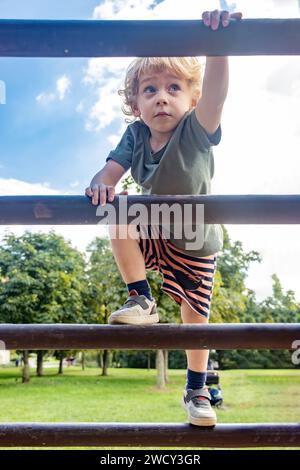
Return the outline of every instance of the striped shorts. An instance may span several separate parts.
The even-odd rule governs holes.
[[[197,313],[208,317],[209,315],[213,288],[214,276],[216,271],[217,259],[216,254],[204,257],[196,257],[189,255],[162,236],[161,231],[157,234],[157,239],[150,237],[150,226],[148,226],[148,238],[139,237],[139,245],[145,260],[145,265],[148,270],[158,271],[163,277],[162,289],[181,306],[182,298],[187,302],[192,309]],[[141,230],[144,231],[145,227]],[[137,229],[141,232],[140,228]]]

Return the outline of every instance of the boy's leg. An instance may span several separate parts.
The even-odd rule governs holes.
[[[128,226],[109,226],[109,232],[113,254],[121,275],[129,290],[129,295],[123,307],[112,313],[109,318],[109,323],[114,324],[126,324],[141,325],[157,323],[159,319],[156,309],[156,304],[151,295],[150,287],[146,279],[146,274],[145,261],[139,244],[139,240],[132,237]]]
[[[114,257],[122,277],[126,284],[141,280],[146,278],[146,273],[145,262],[137,239],[134,239],[129,236],[128,226],[109,226],[110,240]],[[127,238],[122,239],[116,238],[122,229],[127,235]]]
[[[186,350],[188,368],[196,372],[206,372],[209,354],[209,350]],[[208,324],[208,318],[203,315],[198,314],[191,308],[187,302],[182,299],[181,310],[181,314],[182,322],[188,324],[197,323]]]
[[[188,413],[188,419],[191,424],[202,426],[214,426],[216,423],[216,415],[210,404],[210,395],[205,386],[206,375],[209,352],[210,351],[201,349],[203,350],[186,350],[188,369],[188,379],[187,388],[184,392],[183,400],[182,404]],[[198,314],[191,308],[187,302],[182,299],[181,312],[182,322],[186,324],[192,324],[196,323],[201,324],[208,324],[208,318],[203,315]],[[196,386],[189,386],[189,381],[191,381],[199,385]]]

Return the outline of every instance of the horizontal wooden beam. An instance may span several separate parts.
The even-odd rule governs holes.
[[[183,424],[166,423],[160,424],[140,423],[49,423],[0,423],[0,447],[44,447],[93,446],[102,447],[106,446],[151,447],[200,447],[226,448],[263,447],[300,447],[300,423],[258,424],[254,423],[244,424],[219,424],[213,428],[202,427]]]
[[[0,349],[40,350],[59,349],[137,349],[141,350],[164,349],[178,350],[185,349],[293,349],[293,341],[300,341],[300,323],[288,323],[268,324],[264,323],[248,324],[240,324],[159,324],[150,326],[75,324],[0,324]]]
[[[205,26],[201,20],[51,20],[26,20],[0,19],[0,56],[5,57],[90,57],[173,56],[276,55],[300,55],[300,19],[291,19],[247,19],[239,21],[232,19],[230,27],[225,28],[221,27],[216,32]]]
[[[107,224],[107,213],[105,209],[114,208],[113,212],[116,216],[116,224],[130,223],[139,216],[139,212],[128,216],[128,210],[133,210],[135,205],[143,205],[146,209],[150,219],[151,211],[155,207],[166,206],[170,208],[178,204],[184,215],[186,206],[192,206],[192,221],[195,222],[195,211],[196,205],[204,205],[204,223],[251,224],[300,224],[300,195],[294,195],[170,195],[146,195],[116,196],[113,202],[103,207],[92,205],[89,197],[81,196],[0,196],[0,225],[65,225],[88,224]]]

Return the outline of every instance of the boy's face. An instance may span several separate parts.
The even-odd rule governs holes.
[[[134,110],[134,116],[142,118],[146,125],[150,128],[151,132],[165,133],[167,134],[174,130],[186,112],[190,110],[192,106],[196,106],[196,100],[193,96],[191,88],[186,79],[180,78],[169,71],[147,75],[141,75],[139,82],[139,87],[136,106]]]

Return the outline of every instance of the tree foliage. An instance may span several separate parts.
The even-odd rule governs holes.
[[[53,231],[47,234],[27,232],[19,237],[11,233],[5,235],[0,246],[0,322],[11,323],[88,323],[106,324],[111,312],[121,307],[129,293],[114,260],[109,240],[96,238],[88,245],[86,257]],[[262,262],[259,253],[255,251],[245,252],[240,241],[232,242],[224,226],[224,249],[218,257],[211,308],[211,321],[216,323],[247,322],[300,322],[300,306],[297,302],[293,291],[284,292],[279,279],[275,272],[272,276],[273,286],[273,294],[259,303],[254,291],[246,287],[246,281],[251,262]],[[278,351],[218,351],[212,354],[223,368],[242,367],[290,367],[289,353]],[[159,273],[147,270],[147,278],[151,287],[153,296],[157,302],[160,319],[164,323],[180,323],[180,308],[170,296],[162,290],[162,277]],[[155,364],[153,355],[143,351],[113,351],[113,363],[117,366],[131,366],[142,367],[144,363]],[[186,359],[183,351],[171,351],[169,358],[170,367],[186,367]],[[108,351],[102,351],[102,374],[106,375],[109,359]],[[54,354],[61,359],[69,353],[61,351]]]
[[[52,231],[46,234],[42,233],[32,233],[27,231],[21,236],[17,236],[12,233],[8,233],[4,236],[0,251],[0,323],[24,324],[37,323],[41,324],[58,323],[83,323],[83,297],[86,277],[85,272],[85,261],[82,255],[60,236]],[[29,381],[28,367],[24,360],[25,367],[23,374],[23,381]]]

